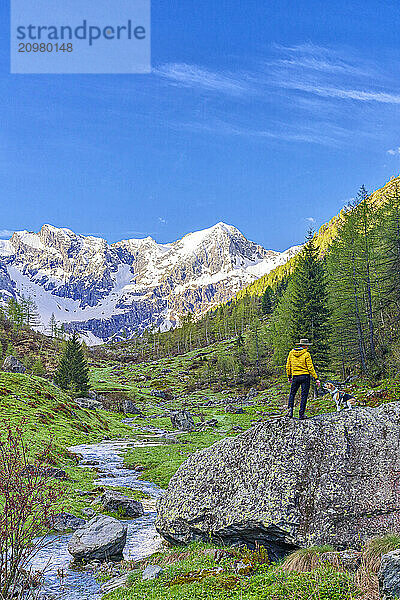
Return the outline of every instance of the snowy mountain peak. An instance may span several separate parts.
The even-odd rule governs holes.
[[[290,258],[299,248],[290,249],[284,253],[268,250],[246,238],[236,227],[221,222],[207,229],[190,233],[173,243],[159,244],[151,236],[141,239],[131,239],[109,244],[103,238],[76,234],[72,230],[44,224],[38,233],[27,231],[16,231],[8,241],[0,240],[0,301],[6,302],[9,297],[29,296],[37,303],[42,323],[41,328],[45,332],[52,314],[70,330],[78,330],[85,334],[89,343],[101,342],[122,334],[132,335],[149,327],[165,329],[175,326],[181,316],[189,312],[199,315],[214,306],[231,298],[242,288]]]

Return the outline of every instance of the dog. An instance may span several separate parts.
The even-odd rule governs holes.
[[[347,393],[342,392],[336,387],[334,383],[330,382],[326,382],[321,385],[331,396],[336,403],[337,411],[338,412],[345,409],[352,409],[354,405],[355,397]]]

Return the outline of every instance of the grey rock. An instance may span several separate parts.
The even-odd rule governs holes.
[[[361,563],[361,552],[353,549],[346,550],[334,552],[327,552],[320,555],[320,559],[322,563],[331,565],[334,567],[341,567],[347,571],[354,572],[360,567]]]
[[[247,400],[250,400],[256,397],[259,393],[255,388],[251,388],[248,393],[246,397]]]
[[[102,403],[97,400],[89,398],[75,398],[75,403],[82,408],[83,408],[91,410],[99,410],[103,408],[103,407]]]
[[[27,371],[25,367],[18,359],[13,356],[7,356],[4,361],[2,367],[3,371],[15,373],[19,373],[23,374]]]
[[[323,415],[303,421],[282,418],[264,422],[237,436],[224,439],[210,447],[197,452],[187,459],[172,478],[165,494],[158,502],[157,530],[170,542],[181,543],[210,538],[229,544],[241,542],[253,545],[257,542],[266,546],[272,558],[278,558],[299,547],[330,544],[339,549],[358,548],[364,541],[385,531],[400,532],[400,509],[397,497],[393,492],[394,481],[400,471],[400,402],[394,402],[375,408],[361,408]]]
[[[68,545],[68,552],[77,560],[105,560],[121,558],[126,541],[127,533],[127,525],[111,517],[102,515],[93,518],[82,528],[77,530],[72,536]]]
[[[92,508],[88,507],[82,510],[83,514],[84,514],[88,517],[91,518],[96,515],[96,511]]]
[[[144,513],[143,505],[138,501],[115,491],[107,490],[102,495],[100,498],[100,504],[104,510],[113,511],[121,511],[124,517],[131,518],[135,518],[143,515]]]
[[[62,512],[54,516],[52,526],[53,529],[60,532],[68,530],[76,530],[80,528],[85,525],[86,521],[83,519],[71,514]]]
[[[163,570],[162,568],[157,565],[148,565],[143,572],[142,576],[142,580],[153,580],[157,578],[162,574]]]
[[[379,589],[381,600],[391,600],[400,598],[400,550],[396,550],[382,556],[380,569],[378,574],[379,582]]]
[[[127,587],[128,577],[128,573],[122,575],[121,576],[115,577],[105,583],[101,586],[100,591],[103,594],[105,594],[122,587]]]
[[[128,399],[124,399],[122,405],[123,412],[126,414],[134,414],[143,417],[143,416],[142,412],[138,409],[133,401]]]
[[[244,409],[240,407],[231,405],[227,405],[225,408],[225,412],[227,413],[234,414],[244,414]]]
[[[190,432],[195,430],[195,424],[194,420],[192,416],[189,412],[184,409],[179,410],[174,410],[170,412],[170,415],[172,426]]]
[[[167,443],[170,444],[178,444],[180,443],[178,439],[174,436],[172,435],[164,434],[160,436],[160,440],[161,439]]]

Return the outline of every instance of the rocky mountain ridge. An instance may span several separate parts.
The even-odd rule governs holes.
[[[282,253],[266,249],[246,239],[240,231],[231,225],[219,223],[208,229],[188,234],[176,242],[161,245],[150,237],[142,239],[130,239],[111,244],[101,238],[79,235],[68,229],[44,225],[38,233],[23,231],[15,232],[9,240],[0,240],[0,300],[3,304],[11,297],[31,297],[37,305],[41,321],[40,329],[46,332],[51,314],[69,330],[79,330],[89,344],[101,343],[115,337],[128,337],[147,328],[166,330],[176,325],[182,315],[190,313],[198,316],[214,306],[231,298],[242,288],[286,261],[297,252],[299,247],[294,247]]]

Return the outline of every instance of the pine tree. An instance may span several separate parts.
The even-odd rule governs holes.
[[[51,337],[56,338],[58,337],[58,326],[57,321],[55,317],[54,313],[52,313],[49,321],[49,325],[50,333]]]
[[[89,375],[87,363],[81,343],[79,341],[77,333],[75,331],[71,338],[66,342],[55,377],[55,383],[61,388],[75,396],[83,395],[87,394],[89,387]]]
[[[262,299],[261,305],[263,314],[267,315],[272,313],[273,307],[273,293],[272,289],[269,285],[265,290]]]
[[[22,308],[20,304],[15,298],[10,298],[7,304],[7,308],[6,309],[8,318],[12,324],[14,329],[18,331],[21,329],[24,323],[24,316]]]
[[[309,230],[305,245],[301,253],[291,282],[292,306],[292,329],[295,339],[308,338],[313,342],[312,351],[316,366],[323,371],[327,369],[329,364],[329,333],[330,329],[327,286],[323,261],[318,256],[318,251],[314,243],[312,230]]]
[[[29,328],[38,327],[41,323],[40,316],[36,305],[34,301],[30,297],[26,298],[22,295],[20,306],[22,312],[23,320],[23,324]]]

